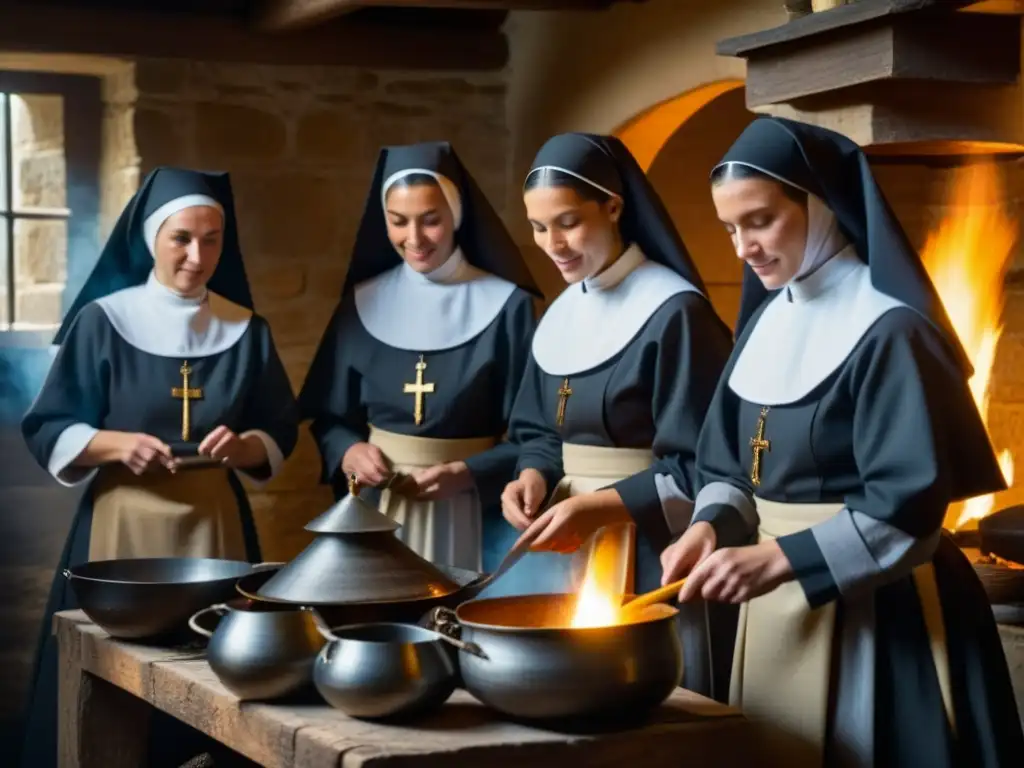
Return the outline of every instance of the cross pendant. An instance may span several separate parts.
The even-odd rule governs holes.
[[[171,397],[182,400],[182,421],[181,436],[183,441],[190,442],[190,402],[194,399],[202,399],[204,391],[200,388],[191,388],[189,378],[192,371],[186,359],[180,369],[182,377],[182,386],[171,388]]]
[[[753,454],[753,458],[750,478],[752,483],[755,487],[760,485],[761,481],[760,468],[761,470],[762,451],[771,451],[771,441],[764,438],[766,417],[770,408],[764,405],[761,409],[757,425],[755,436],[750,439],[750,444]]]
[[[568,398],[574,393],[569,384],[569,378],[566,377],[558,391],[559,399],[556,416],[556,424],[560,427],[564,425],[564,422]]]
[[[414,394],[414,423],[418,426],[422,424],[424,413],[424,395],[435,393],[435,384],[432,382],[424,383],[424,373],[427,367],[424,356],[420,354],[419,361],[415,364],[416,375],[416,379],[415,383],[405,383],[403,389],[404,394]]]

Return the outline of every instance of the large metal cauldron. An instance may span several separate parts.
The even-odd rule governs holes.
[[[664,701],[681,682],[683,670],[682,646],[675,625],[676,609],[666,605],[651,606],[636,623],[596,628],[570,628],[576,595],[530,595],[470,601],[454,610],[435,609],[432,626],[439,631],[477,646],[483,654],[458,652],[464,687],[483,703],[511,717],[529,720],[571,720],[642,717]]]
[[[64,570],[63,574],[69,580],[80,607],[93,622],[114,638],[155,640],[178,634],[188,638],[188,620],[194,613],[215,603],[222,603],[234,597],[236,580],[260,567],[243,561],[185,557],[106,560],[88,562]]]

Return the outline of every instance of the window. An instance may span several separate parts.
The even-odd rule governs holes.
[[[98,255],[99,170],[101,115],[99,80],[92,77],[0,71],[0,342],[34,345],[33,338],[47,344]]]

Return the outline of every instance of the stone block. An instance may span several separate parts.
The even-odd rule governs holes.
[[[324,253],[329,259],[337,246],[338,221],[343,199],[339,185],[332,179],[323,175],[297,173],[286,171],[279,174],[254,174],[238,172],[232,174],[242,246],[249,253],[267,254],[270,264],[279,267],[286,259]]]
[[[20,324],[30,324],[34,326],[52,326],[59,325],[63,316],[62,309],[63,283],[50,283],[30,285],[18,288],[16,292],[15,315],[16,322]]]
[[[15,185],[14,204],[16,208],[64,208],[67,204],[67,189],[66,164],[63,148],[36,150],[38,149],[22,147],[15,155]]]
[[[12,143],[17,151],[38,152],[48,150],[62,150],[64,146],[64,120],[63,97],[58,95],[24,94],[13,97],[11,104],[12,108]]]
[[[191,64],[186,60],[164,59],[142,59],[135,62],[135,85],[140,95],[177,95],[186,90],[188,84]]]
[[[292,305],[269,308],[262,313],[270,324],[275,341],[279,349],[287,349],[294,346],[312,345],[318,343],[335,305],[326,303],[322,305]]]
[[[367,152],[364,124],[353,120],[348,115],[335,110],[316,110],[303,115],[299,118],[295,142],[297,156],[302,159],[315,159],[342,164],[358,163]]]
[[[260,307],[277,302],[294,299],[302,295],[307,285],[307,265],[292,259],[283,259],[278,265],[270,264],[247,268],[248,277],[253,290],[256,306]]]
[[[162,165],[187,165],[187,151],[184,122],[180,110],[163,110],[140,106],[134,112],[134,132],[136,153],[143,168],[151,168]]]
[[[220,163],[227,159],[272,160],[281,157],[286,151],[288,132],[286,122],[278,115],[270,111],[241,105],[211,102],[203,102],[196,105],[195,126],[196,153],[203,161]]]
[[[38,283],[64,284],[67,276],[67,222],[62,220],[22,220],[15,221],[14,233],[15,251],[15,279],[18,286]]]
[[[453,77],[437,77],[408,80],[395,80],[385,83],[382,90],[388,94],[425,100],[425,102],[463,100],[478,93],[478,86],[463,78]]]

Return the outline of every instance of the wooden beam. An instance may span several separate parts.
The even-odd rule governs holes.
[[[949,83],[1010,84],[1016,82],[1020,71],[1020,28],[999,16],[978,14],[930,13],[877,19],[871,23],[848,27],[764,50],[748,51],[746,96],[748,107],[752,108],[838,90],[855,85],[892,79],[907,81],[941,81]]]
[[[456,29],[450,27],[375,23],[356,19],[343,19],[292,35],[270,36],[252,30],[244,20],[142,11],[105,11],[72,7],[0,4],[0,49],[9,52],[100,55],[154,58],[183,58],[203,61],[244,62],[289,65],[345,65],[392,69],[463,70],[490,71],[503,69],[508,59],[508,42],[499,28],[485,25]]]
[[[306,29],[326,21],[361,9],[386,7],[403,8],[462,10],[500,10],[504,11],[523,10],[543,11],[566,10],[586,11],[601,10],[612,4],[616,0],[262,0],[256,7],[253,17],[253,25],[261,31],[278,32]]]
[[[859,0],[829,10],[807,15],[776,27],[719,41],[716,46],[717,55],[745,57],[755,53],[764,53],[771,47],[793,43],[823,34],[867,24],[881,19],[933,10],[954,11],[972,4],[974,0]]]

